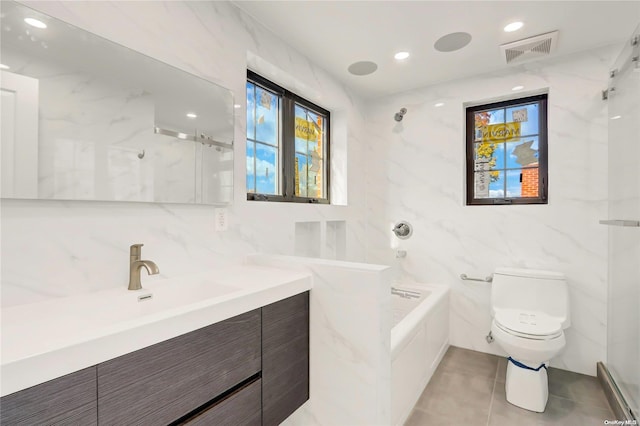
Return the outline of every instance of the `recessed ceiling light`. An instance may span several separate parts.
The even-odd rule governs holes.
[[[0,64],[0,69],[4,69],[5,70],[10,68],[10,67],[4,64]]]
[[[373,62],[369,61],[360,61],[352,64],[348,67],[348,71],[353,75],[362,76],[366,75],[371,74],[377,70],[377,64]]]
[[[241,105],[239,104],[234,104],[234,108],[237,109],[241,108]]]
[[[47,25],[43,22],[37,19],[33,18],[26,18],[25,17],[24,22],[36,28],[44,29],[47,28]]]
[[[512,91],[518,91],[523,89],[525,87],[521,85],[519,85],[512,87]]]
[[[433,105],[436,107],[440,107],[444,106],[444,103],[440,102]]]
[[[504,31],[507,32],[511,32],[516,31],[523,27],[523,22],[517,21],[509,24],[504,27]]]
[[[621,118],[621,115],[617,115],[610,118],[612,120],[616,120]]]
[[[197,114],[193,113],[188,113],[185,115],[189,118],[197,118]]]
[[[394,57],[397,60],[402,60],[407,59],[410,55],[410,53],[405,51],[402,51],[395,54]]]

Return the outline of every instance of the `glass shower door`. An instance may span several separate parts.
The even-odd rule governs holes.
[[[640,25],[616,61],[608,90],[609,130],[609,197],[608,216],[609,234],[609,264],[607,365],[612,377],[635,417],[639,418],[640,410],[640,192]]]

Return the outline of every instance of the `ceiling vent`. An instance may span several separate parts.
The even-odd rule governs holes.
[[[511,64],[520,63],[547,56],[555,50],[557,43],[558,31],[554,31],[514,42],[501,45],[500,47],[504,55],[507,64]]]

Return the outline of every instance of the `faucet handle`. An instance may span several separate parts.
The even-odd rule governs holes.
[[[141,247],[145,244],[134,244],[130,246],[130,256],[134,256],[140,259],[141,255]]]

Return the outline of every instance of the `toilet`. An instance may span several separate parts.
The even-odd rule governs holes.
[[[565,345],[564,329],[570,327],[568,289],[566,279],[562,273],[550,271],[506,268],[496,268],[493,277],[491,296],[492,334],[495,340],[509,356],[505,384],[506,398],[509,403],[534,412],[544,412],[548,398],[548,386],[547,369],[550,360],[561,352]]]

